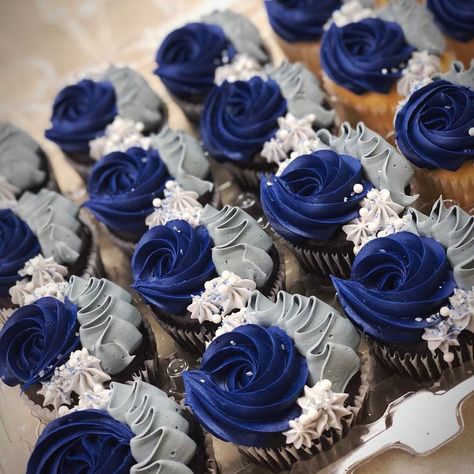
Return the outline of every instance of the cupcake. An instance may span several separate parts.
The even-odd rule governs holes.
[[[88,183],[89,200],[84,204],[109,232],[115,243],[130,256],[132,254],[135,244],[147,229],[147,221],[156,219],[156,214],[162,214],[170,207],[183,214],[193,205],[202,208],[202,204],[218,202],[217,193],[210,179],[210,167],[202,149],[197,140],[185,132],[172,130],[165,125],[160,133],[146,138],[146,143],[142,143],[142,147],[133,147],[123,151],[114,151],[101,158],[92,168]]]
[[[197,125],[200,119],[204,101],[214,85],[217,71],[222,66],[227,69],[235,62],[242,68],[251,70],[270,61],[269,53],[263,43],[257,28],[245,17],[229,10],[213,12],[202,17],[199,22],[188,23],[181,27],[170,32],[165,38],[157,51],[156,58],[157,67],[154,72],[159,77],[174,100],[179,105],[190,122]]]
[[[26,293],[33,293],[36,288],[43,285],[44,278],[50,275],[54,282],[59,282],[58,278],[65,275],[100,276],[104,273],[98,247],[98,237],[89,217],[85,214],[79,214],[79,208],[71,201],[53,191],[43,189],[37,195],[26,191],[12,208],[0,211],[1,239],[1,275],[0,306],[6,307],[21,304]]]
[[[283,162],[276,174],[261,179],[260,197],[264,213],[273,229],[295,255],[305,270],[327,278],[331,275],[345,276],[349,274],[354,257],[361,245],[360,239],[375,235],[396,220],[405,208],[414,202],[417,196],[408,196],[405,191],[413,175],[413,171],[408,161],[380,136],[360,123],[354,131],[348,123],[343,123],[338,137],[325,130],[317,131],[315,140],[308,144],[308,148]],[[369,215],[375,218],[370,231],[361,234],[359,221]]]
[[[308,140],[315,137],[315,130],[334,125],[335,113],[327,108],[325,95],[320,88],[317,78],[301,64],[291,64],[285,61],[278,67],[268,67],[255,76],[247,80],[225,81],[211,91],[207,98],[201,120],[201,135],[204,146],[212,158],[226,168],[241,187],[258,193],[260,178],[276,170],[278,163],[287,157],[301,140]]]
[[[47,156],[38,144],[28,133],[8,122],[0,122],[0,208],[9,208],[16,203],[17,198],[25,191],[36,192],[43,188],[58,190],[53,170]]]
[[[435,25],[429,12],[414,0],[392,0],[389,5],[376,11],[367,9],[367,18],[354,21],[350,17],[347,23],[333,23],[323,37],[321,47],[321,64],[323,71],[323,83],[330,94],[335,97],[336,105],[352,124],[360,120],[375,131],[385,136],[393,130],[393,118],[398,102],[402,99],[403,85],[398,86],[397,81],[401,81],[406,74],[414,75],[421,79],[448,67],[452,56],[445,52],[445,42],[441,33]]]
[[[251,460],[276,472],[290,469],[296,461],[310,458],[316,454],[321,455],[347,434],[355,423],[368,391],[367,364],[358,354],[359,336],[355,328],[332,307],[313,296],[309,297],[279,292],[275,303],[270,301],[259,292],[253,292],[245,308],[238,314],[225,317],[217,336],[207,347],[199,369],[184,372],[185,403],[204,427],[218,438],[236,445]]]
[[[55,99],[52,110],[51,127],[45,131],[45,136],[60,147],[68,160],[84,180],[86,180],[91,166],[102,156],[103,149],[112,140],[115,144],[115,151],[118,145],[123,144],[128,148],[135,144],[139,144],[143,134],[159,131],[166,119],[166,112],[164,103],[153,91],[142,76],[129,67],[117,67],[112,65],[95,79],[86,78],[61,90]],[[105,135],[106,139],[97,143],[93,140]]]
[[[466,71],[460,62],[454,62],[449,73],[436,75],[433,80],[415,90],[401,106],[397,112],[395,119],[395,130],[397,146],[400,150],[415,166],[416,185],[423,200],[432,203],[441,193],[445,199],[453,199],[464,207],[474,202],[474,60],[470,68]]]
[[[284,284],[284,259],[279,254],[271,239],[253,218],[237,207],[226,206],[219,211],[207,204],[204,209],[188,220],[176,219],[154,226],[144,234],[136,246],[131,262],[133,277],[132,286],[152,309],[158,321],[177,343],[190,352],[200,355],[204,351],[205,343],[211,340],[217,327],[223,316],[239,310],[245,304],[253,289],[257,288],[272,299]]]
[[[20,386],[22,391],[35,405],[35,410],[40,413],[42,418],[55,415],[62,405],[70,407],[86,401],[95,393],[101,392],[112,380],[124,382],[140,376],[153,382],[157,376],[157,355],[154,337],[150,327],[133,304],[131,294],[106,279],[85,278],[73,276],[68,283],[56,284],[55,296],[47,296],[36,299],[13,312],[0,331],[0,377],[7,386]]]
[[[332,278],[339,300],[347,316],[366,336],[372,353],[389,369],[419,381],[432,380],[438,378],[443,370],[458,366],[462,362],[474,359],[474,323],[472,305],[474,294],[474,218],[455,205],[448,209],[440,196],[428,217],[412,209],[407,213],[410,220],[406,230],[370,240],[364,245],[356,257],[348,279]]]
[[[448,50],[454,53],[455,57],[462,61],[467,68],[474,56],[474,5],[472,2],[459,0],[427,0],[427,8],[431,11],[434,16],[435,20],[445,35]]]
[[[158,388],[140,380],[129,384],[113,382],[102,400],[94,400],[50,422],[43,431],[32,451],[26,471],[29,474],[92,472],[109,472],[124,474],[139,472],[165,472],[181,474],[194,474],[215,473],[216,469],[209,443],[205,439],[202,431],[190,415]]]

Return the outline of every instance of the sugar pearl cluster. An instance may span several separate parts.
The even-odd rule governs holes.
[[[474,287],[470,290],[466,290],[457,288],[449,299],[449,305],[441,307],[438,314],[432,316],[430,319],[436,320],[439,322],[431,327],[425,328],[422,339],[427,341],[429,350],[434,353],[439,348],[443,353],[443,357],[446,362],[452,362],[454,358],[454,354],[450,350],[450,346],[459,346],[458,336],[464,329],[474,332]]]
[[[340,28],[349,24],[357,22],[367,18],[372,18],[376,16],[374,11],[370,8],[365,7],[357,0],[352,0],[348,2],[343,4],[340,9],[334,11],[330,20],[325,26],[325,30],[333,23]]]
[[[402,72],[402,76],[397,83],[397,92],[401,95],[407,97],[418,88],[428,82],[431,82],[431,77],[436,73],[440,72],[440,60],[438,56],[430,54],[426,51],[414,51],[406,67]]]
[[[218,86],[227,80],[229,82],[242,81],[246,81],[255,76],[258,76],[266,79],[266,75],[260,64],[253,58],[245,54],[238,53],[233,57],[232,61],[216,68],[214,81]]]
[[[253,280],[243,279],[233,273],[228,271],[224,271],[221,276],[206,282],[204,286],[205,290],[201,295],[193,297],[192,303],[187,308],[191,314],[191,318],[196,319],[201,323],[205,321],[210,321],[216,324],[221,323],[223,317],[231,313],[235,310],[239,310],[245,307],[252,291],[257,287]]]

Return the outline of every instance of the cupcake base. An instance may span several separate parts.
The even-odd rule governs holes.
[[[319,78],[321,78],[320,55],[320,41],[309,41],[289,42],[275,34],[275,36],[278,44],[290,62],[299,62],[303,64]]]
[[[352,414],[341,420],[342,426],[342,430],[337,430],[333,428],[326,430],[320,438],[314,441],[312,446],[308,448],[304,447],[297,449],[292,445],[285,444],[283,435],[283,439],[279,446],[262,448],[254,447],[238,446],[239,451],[252,462],[265,467],[275,472],[290,470],[297,461],[310,459],[315,455],[332,463],[336,457],[337,442],[345,437],[353,426],[364,416],[365,402],[369,392],[369,375],[372,369],[372,364],[369,357],[363,356],[360,374],[357,376],[358,387],[354,389],[352,399],[349,403],[348,408]]]
[[[469,68],[471,60],[474,59],[474,38],[466,42],[462,42],[450,37],[445,36],[446,42],[446,49],[457,59],[463,62],[464,66],[467,68]]]
[[[187,119],[194,127],[198,127],[200,122],[201,117],[204,107],[204,99],[194,102],[184,100],[172,94],[170,94],[173,100],[180,108],[183,112]]]

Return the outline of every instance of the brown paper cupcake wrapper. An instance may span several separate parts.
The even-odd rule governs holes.
[[[212,437],[209,433],[204,431],[204,447],[206,455],[206,473],[211,474],[219,474],[220,471],[217,463],[215,458],[215,454],[214,450]]]
[[[302,63],[319,78],[321,77],[320,56],[320,41],[293,42],[289,42],[275,34],[276,39],[278,44],[290,62],[298,62]]]
[[[291,469],[295,462],[309,459],[315,455],[329,462],[333,462],[337,456],[337,442],[345,437],[353,426],[361,419],[364,413],[363,409],[369,392],[369,379],[372,369],[372,360],[366,355],[362,356],[361,375],[361,382],[357,393],[355,396],[353,406],[348,407],[352,414],[341,420],[342,424],[342,430],[337,430],[333,428],[324,432],[320,438],[314,441],[311,447],[304,447],[297,449],[292,445],[284,445],[277,448],[258,448],[254,447],[238,446],[239,451],[251,461],[255,463],[263,466],[275,472],[279,472]]]
[[[91,215],[81,209],[80,216],[80,220],[90,233],[91,239],[90,247],[85,266],[80,276],[85,278],[90,277],[94,277],[101,278],[106,276],[106,275],[100,254],[98,233],[93,219]]]
[[[374,340],[367,338],[367,342],[371,353],[386,369],[419,382],[424,382],[437,380],[441,375],[442,371],[458,367],[461,363],[469,361],[474,361],[474,338],[466,343],[459,346],[451,346],[450,351],[454,356],[453,361],[448,363],[443,358],[443,353],[439,350],[433,353],[427,349],[421,353],[412,353],[408,352],[402,353]]]

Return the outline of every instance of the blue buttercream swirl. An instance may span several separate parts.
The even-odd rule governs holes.
[[[162,81],[168,90],[174,95],[185,100],[204,99],[214,85],[214,76],[216,68],[222,65],[225,56],[231,59],[235,52],[234,48],[220,26],[214,24],[200,23],[196,22],[187,24],[171,32],[164,40],[157,51],[156,60],[158,66],[154,72]]]
[[[278,85],[274,80],[264,80],[259,77],[253,77],[247,81],[224,82],[213,89],[206,100],[201,120],[201,136],[206,150],[217,160],[250,161],[262,148],[264,143],[274,136],[278,128],[277,118],[286,115],[287,105]]]
[[[186,404],[205,428],[220,439],[240,445],[262,447],[269,444],[274,434],[288,430],[289,420],[299,417],[301,411],[296,402],[302,392],[308,377],[308,370],[306,360],[297,350],[291,338],[282,330],[276,327],[263,327],[251,324],[242,326],[213,340],[203,355],[201,369],[183,373],[186,393]]]
[[[4,209],[0,211],[0,297],[7,297],[9,294],[9,289],[21,278],[18,272],[28,260],[42,252],[37,238],[28,225],[9,209]]]
[[[446,34],[451,37],[462,42],[467,42],[474,38],[474,2],[463,0],[427,0],[427,7],[434,15],[437,22]]]
[[[384,21],[380,19],[368,18],[339,28],[334,23],[323,36],[320,53],[321,63],[324,72],[337,84],[357,94],[368,92],[388,93],[395,81],[401,77],[401,64],[406,63],[411,56],[413,49],[406,41],[402,29],[397,23]]]
[[[137,147],[133,147],[124,152],[113,152],[100,159],[92,168],[88,184],[89,199],[85,205],[95,216],[99,220],[111,229],[125,233],[133,237],[139,237],[146,231],[145,218],[154,211],[152,203],[154,198],[161,197],[166,182],[171,178],[165,165],[156,150],[151,148],[147,150]]]
[[[110,82],[104,81],[97,82],[88,79],[84,79],[76,84],[68,86],[61,90],[54,101],[51,120],[52,126],[45,133],[46,138],[54,142],[65,152],[78,153],[85,153],[89,151],[89,142],[104,133],[106,126],[113,121],[117,114],[116,99],[114,88]]]
[[[331,277],[341,303],[350,320],[365,333],[377,340],[387,343],[410,344],[420,342],[424,328],[437,323],[436,319],[430,323],[426,318],[437,313],[453,292],[456,285],[448,265],[445,251],[441,244],[431,238],[423,237],[407,232],[399,232],[383,238],[377,238],[369,242],[360,250],[353,264],[351,275],[348,280]]]
[[[45,428],[38,439],[28,462],[26,474],[71,474],[89,472],[102,473],[129,474],[132,466],[136,463],[131,453],[130,442],[134,434],[129,427],[113,418],[107,412],[100,410],[88,409],[73,412],[53,420]]]
[[[148,303],[176,315],[184,314],[194,295],[201,294],[204,290],[204,283],[215,276],[215,268],[212,259],[212,251],[213,242],[207,230],[204,226],[193,227],[184,220],[174,220],[165,224],[153,227],[142,236],[135,249],[131,263],[134,280],[132,286],[144,299]]]
[[[21,384],[22,389],[26,389],[31,385],[50,378],[54,372],[55,368],[63,364],[69,359],[70,353],[80,347],[76,306],[68,301],[64,303],[52,297],[39,298],[34,304],[27,305],[17,309],[7,321],[0,332],[0,376],[4,383],[10,386]]]
[[[360,161],[348,155],[340,155],[330,150],[320,150],[307,155],[300,156],[289,163],[280,176],[262,177],[260,186],[262,207],[270,223],[277,232],[290,242],[300,242],[310,239],[326,241],[332,238],[342,226],[359,215],[359,203],[373,186],[364,180]],[[363,184],[363,193],[354,193],[353,188],[356,183]]]
[[[323,26],[329,19],[334,11],[340,8],[342,3],[341,0],[266,0],[265,4],[270,24],[275,32],[282,38],[290,42],[318,40],[323,32]]]
[[[415,91],[397,113],[395,121],[395,128],[397,144],[401,152],[418,167],[430,169],[442,169],[455,171],[461,167],[464,162],[474,159],[474,136],[469,135],[469,130],[474,127],[474,90],[445,80],[437,80]]]

